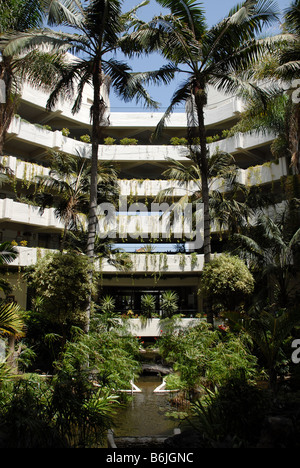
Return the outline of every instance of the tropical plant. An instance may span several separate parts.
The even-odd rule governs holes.
[[[0,335],[8,337],[9,354],[8,359],[8,364],[12,369],[16,370],[15,347],[15,343],[16,339],[23,337],[25,330],[24,325],[24,321],[22,316],[21,309],[19,305],[15,303],[6,303],[2,302],[0,305]]]
[[[45,0],[0,0],[0,52],[1,56],[0,71],[0,78],[4,84],[4,103],[0,103],[0,154],[3,154],[3,148],[7,131],[18,106],[21,83],[25,79],[35,86],[49,89],[58,76],[58,72],[63,66],[62,53],[59,49],[57,40],[53,42],[49,34],[41,30],[45,21],[49,20],[54,21],[57,1]],[[52,48],[46,51],[40,48],[42,33],[49,46],[51,41]]]
[[[120,389],[130,389],[130,380],[137,377],[137,375],[140,370],[138,340],[134,336],[120,333],[119,327],[110,327],[109,331],[105,322],[100,315],[92,321],[90,333],[86,334],[80,330],[74,333],[71,340],[67,343],[63,357],[57,364],[56,370],[61,371],[71,376],[76,374],[80,368],[84,370],[85,378],[90,379],[91,377],[96,387],[106,389],[112,394],[116,395]],[[90,366],[85,366],[88,361]]]
[[[211,389],[224,383],[234,371],[240,370],[244,371],[247,379],[252,380],[257,376],[257,358],[250,352],[250,340],[248,335],[244,333],[237,334],[226,332],[224,336],[220,334],[217,329],[212,329],[209,323],[202,321],[198,325],[186,328],[179,327],[174,334],[174,330],[163,334],[159,341],[159,347],[160,353],[165,362],[172,366],[175,372],[179,374],[182,387],[193,392],[196,388],[203,387]]]
[[[88,84],[93,86],[93,104],[91,108],[92,126],[90,199],[88,230],[87,254],[92,262],[94,258],[94,249],[97,225],[97,185],[98,147],[101,141],[103,128],[108,124],[106,113],[107,109],[107,104],[105,100],[105,91],[110,86],[114,88],[115,92],[127,101],[132,99],[143,100],[147,105],[157,106],[144,89],[141,81],[151,77],[144,73],[140,75],[130,73],[131,69],[126,63],[115,59],[114,52],[121,49],[124,53],[130,53],[131,49],[129,41],[121,42],[122,37],[135,19],[136,8],[129,12],[122,13],[120,0],[92,0],[88,3],[78,1],[71,3],[76,11],[77,22],[66,24],[71,27],[71,33],[57,33],[57,38],[65,41],[66,46],[79,54],[79,59],[75,58],[67,63],[66,68],[62,70],[62,75],[51,94],[49,98],[47,108],[52,109],[60,96],[72,98],[75,84],[77,88],[77,93],[73,107],[73,113],[78,112],[81,106],[84,87]],[[161,79],[161,74],[154,73],[150,76],[154,79]],[[87,316],[91,315],[89,305],[87,311]],[[89,325],[89,320],[87,320],[87,333]]]
[[[78,369],[71,374],[64,369],[59,371],[53,381],[42,379],[32,375],[26,378],[16,380],[10,391],[6,391],[5,399],[1,399],[0,412],[0,446],[12,448],[98,448],[103,446],[107,429],[111,426],[117,400],[116,396],[108,392],[106,388],[95,387],[88,378],[84,370]]]
[[[2,242],[0,245],[0,264],[8,264],[15,260],[18,256],[18,252],[14,246],[9,242]]]
[[[59,253],[49,254],[42,258],[32,267],[28,273],[28,283],[33,289],[35,297],[43,297],[43,301],[40,305],[44,318],[59,330],[61,349],[63,349],[69,336],[73,326],[84,328],[86,320],[85,308],[87,304],[90,292],[89,271],[89,262],[86,256],[72,252],[63,254]],[[95,289],[93,286],[92,294],[94,295]]]
[[[111,328],[118,327],[119,323],[117,318],[118,314],[115,311],[116,306],[115,304],[115,300],[112,296],[108,295],[106,295],[100,299],[98,308],[97,305],[96,308],[99,309],[99,315],[98,315],[96,310],[95,317],[95,321],[99,320],[99,316],[100,317],[102,324],[106,324],[108,332]]]
[[[176,292],[172,291],[165,291],[162,293],[160,306],[164,317],[170,317],[175,314],[178,310],[178,295]]]
[[[233,236],[234,246],[232,251],[240,256],[244,258],[250,270],[254,275],[258,287],[256,300],[264,306],[271,307],[276,310],[293,306],[298,297],[300,292],[296,278],[299,273],[298,261],[300,242],[300,231],[299,224],[295,226],[290,224],[290,217],[294,212],[289,210],[292,203],[285,202],[280,211],[278,208],[273,217],[263,213],[258,217],[256,222],[248,232],[244,234],[237,233]]]
[[[222,92],[233,93],[242,87],[249,88],[253,86],[234,73],[248,66],[255,59],[259,57],[262,51],[263,41],[256,41],[256,35],[262,30],[265,25],[270,25],[274,21],[275,15],[273,3],[269,1],[247,1],[231,10],[229,15],[212,28],[207,29],[203,7],[194,1],[188,0],[158,0],[159,5],[170,9],[170,14],[156,17],[146,24],[140,24],[138,29],[140,36],[136,32],[136,38],[140,37],[145,48],[149,51],[155,50],[160,52],[178,72],[187,74],[188,78],[175,92],[167,109],[156,130],[156,136],[161,132],[167,119],[178,104],[183,102],[187,104],[188,130],[188,138],[194,161],[200,170],[202,199],[204,206],[204,249],[205,263],[209,262],[211,253],[208,174],[208,158],[204,112],[207,101],[208,86],[212,86]]]
[[[112,314],[115,310],[115,299],[111,296],[107,295],[102,298],[100,302],[101,310],[102,308],[103,313],[108,314]]]
[[[253,207],[248,202],[251,189],[240,184],[238,179],[239,171],[233,156],[227,153],[217,151],[208,161],[208,171],[207,178],[209,193],[209,200],[210,218],[214,220],[215,226],[221,233],[224,230],[232,232],[239,230],[248,223],[248,219],[253,212]],[[202,193],[202,188],[201,171],[197,163],[192,160],[190,165],[188,166],[178,161],[169,158],[169,168],[162,174],[173,183],[167,189],[161,190],[157,196],[157,201],[170,200],[178,186],[183,189],[184,194],[173,205],[173,213],[175,214],[177,209],[184,210],[185,204],[192,203],[194,216],[193,229],[196,230],[197,208],[197,204],[203,202]],[[192,159],[188,154],[188,159]]]
[[[269,386],[273,391],[277,391],[277,378],[281,371],[282,362],[289,362],[289,356],[285,351],[286,343],[290,342],[293,330],[295,326],[299,325],[299,313],[296,307],[288,310],[280,309],[275,310],[263,309],[256,310],[251,308],[246,312],[241,315],[237,313],[231,313],[227,314],[228,323],[250,336],[253,343],[253,353],[259,357],[261,364],[266,370],[269,380]],[[288,354],[290,351],[290,346],[287,346]]]
[[[299,89],[299,76],[300,62],[299,58],[300,50],[300,7],[299,0],[295,0],[286,10],[282,26],[282,33],[270,42],[269,50],[260,61],[253,65],[249,71],[252,81],[267,83],[269,88],[267,99],[261,92],[244,95],[246,110],[242,115],[239,123],[232,130],[236,132],[257,132],[264,133],[272,131],[277,136],[271,146],[274,157],[287,157],[294,174],[299,174],[300,170],[299,139],[300,118]]]
[[[156,300],[154,296],[150,294],[144,294],[141,298],[141,304],[142,314],[146,316],[147,318],[151,318],[153,313],[155,312],[156,304]]]
[[[91,175],[91,164],[89,159],[83,154],[72,155],[59,152],[55,152],[50,155],[50,171],[48,175],[44,176],[38,176],[38,181],[37,192],[35,198],[39,203],[42,212],[46,206],[54,206],[56,216],[60,218],[64,225],[64,230],[61,243],[61,251],[65,248],[68,231],[79,231],[87,218],[89,210],[89,191]],[[115,203],[118,196],[117,178],[117,174],[116,170],[110,162],[98,162],[97,183],[97,203],[98,205],[105,201]]]
[[[203,447],[219,447],[223,446],[244,448],[255,445],[258,441],[260,436],[262,427],[266,416],[270,410],[271,403],[267,393],[255,384],[248,382],[242,372],[236,370],[223,385],[214,392],[209,392],[192,404],[191,412],[192,414],[192,422],[195,429],[201,436]]]
[[[223,254],[216,257],[208,264],[204,266],[202,274],[201,289],[204,297],[208,297],[213,307],[215,314],[222,312],[232,311],[242,307],[248,302],[254,290],[254,278],[244,262],[238,257]]]

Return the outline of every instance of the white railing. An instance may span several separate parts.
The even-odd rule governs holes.
[[[129,263],[127,263],[128,268],[127,271],[110,264],[106,259],[101,261],[97,260],[96,265],[97,270],[103,273],[113,273],[122,272],[126,274],[133,272],[140,273],[158,274],[173,273],[189,273],[202,271],[204,263],[204,256],[200,254],[141,254],[143,253],[136,254],[130,253],[132,254],[128,254]],[[16,246],[18,253],[18,257],[9,265],[14,266],[27,267],[35,264],[39,258],[43,257],[49,252],[56,252],[52,250],[40,248]]]
[[[89,158],[91,154],[91,145],[62,135],[62,131],[50,131],[32,124],[23,121],[19,117],[15,117],[12,121],[8,131],[8,134],[18,140],[27,142],[31,145],[49,150],[59,150],[63,152],[76,155],[79,153],[84,155]],[[182,146],[162,145],[121,145],[99,145],[99,156],[102,160],[117,161],[163,161],[170,158],[185,161],[188,153],[187,147]],[[233,137],[209,144],[210,154],[213,154],[218,149],[234,155],[242,151],[258,148],[262,146],[270,144],[274,139],[275,135],[262,135],[239,134]]]
[[[199,188],[193,181],[182,185],[176,181],[166,180],[160,179],[156,180],[144,179],[119,179],[120,195],[134,198],[151,196],[154,197],[161,191],[172,188],[171,194],[175,196],[183,196],[186,192],[191,193]],[[276,162],[269,162],[262,165],[253,166],[246,169],[239,169],[238,181],[242,184],[247,185],[261,185],[273,182],[288,174],[287,162],[285,158],[281,158]],[[0,160],[2,164],[14,172],[16,178],[25,182],[35,183],[39,176],[44,176],[49,174],[50,169],[46,167],[19,159],[12,156],[2,156]],[[211,189],[225,190],[226,188],[221,181],[216,180],[212,182]]]

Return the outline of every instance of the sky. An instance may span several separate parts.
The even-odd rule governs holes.
[[[212,26],[217,23],[226,16],[232,7],[240,2],[237,0],[202,0],[202,4],[205,11],[208,26]],[[148,88],[152,98],[160,103],[160,107],[157,111],[164,111],[169,104],[173,93],[176,88],[176,85],[183,81],[184,77],[178,78],[172,81],[171,85],[152,86]],[[130,60],[129,64],[134,71],[144,71],[157,69],[166,62],[157,54],[149,56],[151,57]],[[111,90],[110,99],[111,112],[136,111],[150,110],[144,108],[142,104],[137,105],[134,101],[130,103],[125,103],[120,99]],[[150,3],[139,10],[137,16],[144,21],[149,21],[153,16],[168,12],[160,6],[155,0],[150,0]],[[141,0],[124,0],[123,5],[124,12],[139,4]],[[281,12],[291,4],[291,0],[277,0],[276,3]],[[176,111],[183,111],[184,109],[177,108]]]

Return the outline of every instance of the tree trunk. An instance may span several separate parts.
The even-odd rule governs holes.
[[[17,101],[17,97],[12,95],[12,79],[13,73],[12,69],[11,58],[2,56],[2,60],[0,63],[0,76],[1,84],[4,88],[4,102],[0,104],[0,155],[3,155],[3,150],[7,131],[10,125],[15,109]]]
[[[300,104],[292,104],[291,111],[291,115],[289,125],[289,142],[291,157],[291,165],[293,174],[300,174],[300,149],[299,145],[300,135]]]
[[[207,102],[207,96],[203,85],[197,84],[193,92],[195,101],[197,117],[197,135],[193,135],[199,138],[200,151],[196,151],[196,161],[200,169],[201,177],[202,195],[202,199],[204,207],[204,263],[206,264],[210,262],[211,256],[211,238],[210,240],[211,232],[210,223],[209,200],[208,171],[207,146],[206,139],[206,132],[204,118],[204,108]]]
[[[209,207],[209,189],[208,178],[209,180],[206,134],[204,115],[204,108],[207,102],[207,98],[204,86],[199,84],[194,91],[195,100],[198,123],[198,136],[200,144],[200,151],[196,155],[198,164],[200,168],[201,177],[202,197],[204,212],[204,265],[208,264],[211,259],[211,228],[210,223],[211,223]],[[208,324],[209,323],[213,325],[213,314],[211,306],[207,298],[204,298],[204,307],[206,311]]]
[[[9,354],[7,360],[13,374],[17,374],[17,367],[15,351],[15,336],[13,335],[9,335],[8,340],[8,344]]]
[[[87,255],[90,261],[90,268],[89,272],[90,282],[90,292],[86,314],[86,322],[85,333],[89,332],[92,297],[93,272],[94,264],[94,256],[96,233],[98,221],[97,218],[97,196],[98,162],[98,151],[101,135],[101,126],[103,122],[106,106],[101,94],[100,90],[103,83],[102,78],[101,63],[100,59],[95,62],[95,68],[93,76],[93,81],[94,97],[92,111],[92,146],[91,169],[90,194],[90,200],[88,224]]]

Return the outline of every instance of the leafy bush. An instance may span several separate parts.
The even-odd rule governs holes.
[[[196,403],[192,405],[195,426],[208,445],[212,447],[224,444],[229,448],[246,448],[255,444],[260,436],[263,421],[270,408],[270,400],[268,394],[246,380],[242,373],[236,372],[214,393],[209,392],[207,396],[201,398]]]
[[[156,302],[155,297],[150,294],[146,294],[142,296],[141,300],[141,304],[142,312],[146,317],[151,318],[152,314],[155,312]]]
[[[80,138],[81,141],[86,143],[90,143],[91,142],[91,138],[90,135],[86,134],[87,135],[82,135]]]
[[[104,388],[95,387],[86,374],[81,368],[71,375],[61,370],[53,381],[49,379],[42,379],[32,375],[27,379],[17,380],[10,392],[6,392],[6,398],[1,399],[0,406],[0,448],[91,448],[98,447],[103,444],[107,429],[111,426],[117,397]]]
[[[131,138],[124,138],[120,140],[120,144],[123,145],[137,145],[138,141],[137,139]]]
[[[225,311],[233,310],[247,300],[254,290],[254,279],[251,273],[245,264],[240,258],[232,256],[226,254],[222,254],[214,259],[203,268],[202,281],[201,289],[204,295],[211,302],[215,312]]]
[[[63,254],[59,253],[50,254],[39,260],[31,270],[29,276],[29,282],[34,291],[36,296],[42,297],[42,312],[47,319],[52,323],[60,326],[64,336],[69,328],[73,325],[84,326],[85,320],[85,313],[90,292],[89,273],[89,262],[87,257],[79,254],[71,253]]]
[[[173,366],[174,370],[179,373],[181,381],[181,386],[189,390],[193,390],[198,386],[213,387],[220,384],[228,379],[234,369],[242,369],[249,380],[255,378],[257,371],[257,359],[250,353],[249,346],[250,341],[245,334],[235,335],[228,332],[223,336],[218,330],[212,330],[210,326],[207,322],[202,321],[196,326],[185,329],[178,328],[163,334],[159,342],[160,353],[163,359],[168,363]]]
[[[171,146],[172,145],[176,146],[181,145],[183,146],[187,145],[187,139],[185,138],[174,137],[170,139]]]
[[[62,131],[61,130],[63,136],[68,137],[70,134],[70,130],[67,128],[63,128]]]
[[[114,144],[116,140],[115,139],[111,137],[108,137],[104,139],[104,144],[107,145],[112,145]]]
[[[161,308],[165,317],[170,317],[175,314],[178,310],[178,295],[176,292],[172,291],[166,291],[162,294],[161,307]]]

